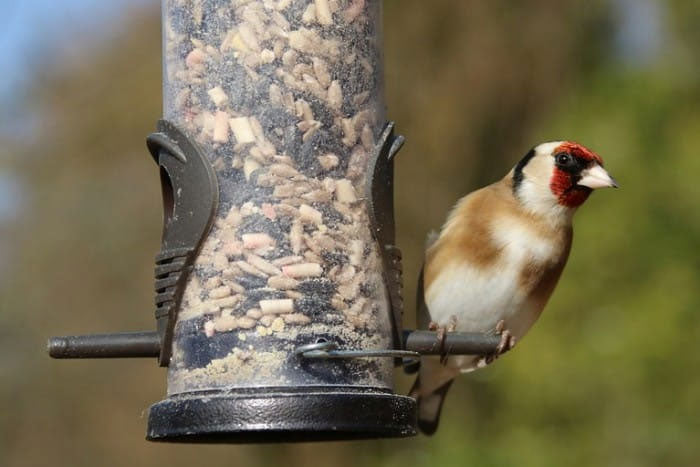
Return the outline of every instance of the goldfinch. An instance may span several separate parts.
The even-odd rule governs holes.
[[[418,326],[446,331],[495,333],[502,337],[497,354],[505,352],[524,336],[538,318],[555,287],[567,260],[572,242],[572,218],[578,207],[584,203],[594,188],[617,187],[615,180],[604,170],[602,159],[592,151],[576,143],[559,141],[540,144],[529,151],[502,180],[466,195],[456,204],[437,237],[427,249],[419,289]],[[427,435],[435,432],[446,393],[455,376],[487,365],[495,357],[455,356],[446,355],[442,358],[424,357],[411,394],[417,398],[419,427]]]

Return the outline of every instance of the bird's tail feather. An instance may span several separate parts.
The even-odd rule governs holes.
[[[454,379],[451,379],[431,393],[424,395],[420,395],[420,378],[417,378],[410,394],[417,398],[418,412],[418,426],[421,432],[429,436],[434,434],[438,428],[442,407],[447,393]]]

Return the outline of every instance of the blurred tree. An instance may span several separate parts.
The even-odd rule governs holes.
[[[386,2],[385,20],[386,50],[386,83],[389,117],[396,120],[398,131],[408,137],[397,164],[398,182],[397,208],[399,245],[406,250],[407,297],[413,297],[414,283],[422,258],[420,251],[428,230],[439,228],[451,206],[465,193],[501,178],[536,142],[529,139],[537,124],[555,111],[557,101],[599,63],[611,38],[608,11],[604,2],[572,3],[544,0],[519,4],[475,1],[451,2],[414,1]],[[564,135],[548,134],[546,140],[564,139]]]

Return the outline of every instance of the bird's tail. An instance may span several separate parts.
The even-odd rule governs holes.
[[[421,432],[427,435],[433,435],[438,428],[441,411],[447,393],[454,379],[451,379],[433,391],[427,394],[421,394],[420,385],[420,377],[418,377],[409,395],[416,397],[418,409],[418,426]]]

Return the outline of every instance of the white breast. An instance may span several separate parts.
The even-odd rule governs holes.
[[[541,310],[532,309],[534,305],[527,300],[530,291],[522,288],[520,281],[521,272],[526,265],[532,263],[547,263],[557,256],[555,244],[549,240],[538,235],[528,227],[503,217],[492,228],[492,241],[503,251],[498,261],[486,268],[465,262],[452,265],[450,271],[442,271],[426,292],[425,300],[431,315],[431,320],[441,325],[447,324],[452,316],[457,317],[457,330],[464,332],[492,332],[499,320],[504,320],[518,330],[516,338],[520,339],[533,323]]]
[[[522,268],[527,263],[533,262],[538,263],[545,263],[549,262],[556,256],[555,245],[550,239],[540,236],[528,226],[522,223],[507,217],[504,217],[494,222],[492,230],[492,240],[502,249],[505,254],[504,261],[516,267]]]
[[[507,267],[495,267],[485,271],[476,269],[465,263],[441,274],[428,290],[425,298],[431,316],[431,320],[441,325],[446,325],[454,315],[457,320],[457,330],[464,332],[484,332],[493,330],[498,321],[510,315],[521,305],[524,298],[519,292],[516,272]]]

